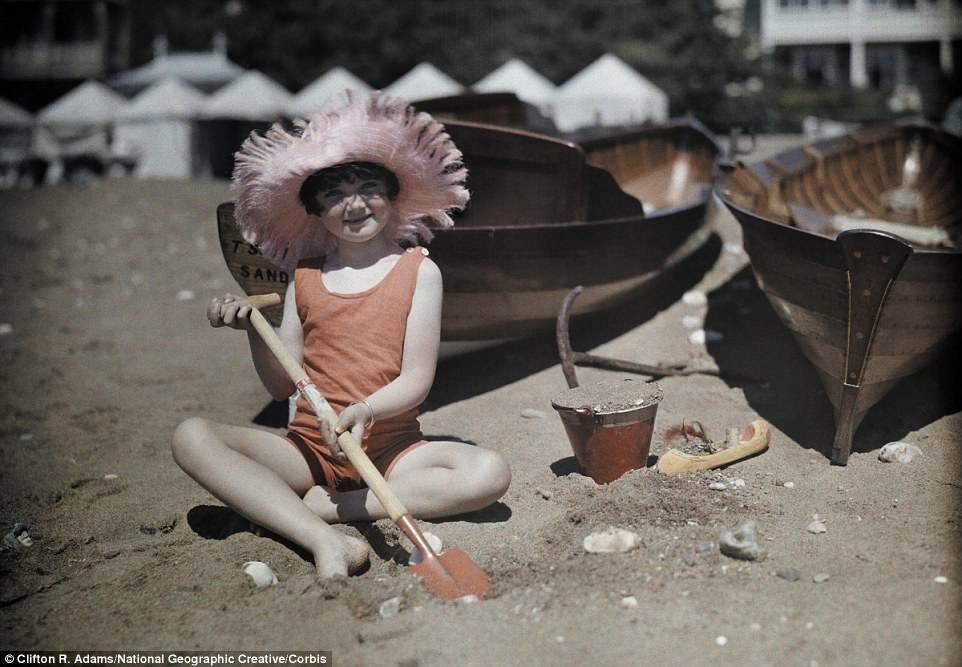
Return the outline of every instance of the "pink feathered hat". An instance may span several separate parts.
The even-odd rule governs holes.
[[[323,255],[333,250],[335,241],[314,216],[307,213],[298,195],[304,180],[317,171],[349,162],[372,162],[389,170],[397,177],[400,189],[393,203],[397,218],[385,230],[394,240],[429,241],[433,236],[425,223],[430,221],[445,228],[454,224],[448,212],[465,208],[470,196],[464,185],[467,175],[461,154],[442,125],[426,113],[415,110],[405,102],[376,92],[360,96],[348,95],[346,103],[294,121],[290,131],[277,122],[264,134],[253,132],[236,154],[231,186],[236,196],[235,218],[243,236],[280,266],[291,267],[304,258]]]

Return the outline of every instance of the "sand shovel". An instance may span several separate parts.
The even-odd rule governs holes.
[[[338,444],[393,520],[422,555],[421,561],[410,566],[432,593],[449,601],[471,595],[482,597],[491,585],[488,577],[462,550],[450,549],[440,554],[434,552],[412,516],[389,487],[386,481],[348,430],[337,430],[336,435]],[[325,415],[335,424],[337,417],[330,405],[311,382],[303,369],[288,352],[273,328],[257,308],[278,305],[282,298],[277,294],[266,294],[239,299],[236,303],[241,306],[248,305],[252,307],[249,319],[294,383],[309,402],[316,415]]]
[[[708,455],[689,455],[672,448],[661,456],[657,463],[657,470],[663,474],[676,475],[696,471],[701,471],[713,469],[730,464],[761,452],[767,448],[771,437],[771,428],[768,422],[761,420],[754,420],[741,431],[738,444],[725,449]]]

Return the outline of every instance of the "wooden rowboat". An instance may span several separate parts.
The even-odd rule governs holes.
[[[867,411],[902,378],[922,369],[958,339],[962,317],[962,141],[923,122],[906,122],[861,130],[791,150],[751,166],[737,165],[718,186],[719,196],[742,225],[745,246],[758,282],[784,324],[788,327],[820,375],[835,413],[836,431],[831,456],[832,464],[846,465],[854,435]]]
[[[576,285],[585,286],[574,315],[598,311],[629,299],[645,283],[693,253],[712,235],[704,219],[719,149],[712,135],[693,119],[596,140],[578,145],[545,135],[491,125],[447,120],[446,127],[466,158],[472,200],[452,229],[437,230],[429,251],[445,277],[442,336],[446,352],[457,352],[553,330],[558,309],[565,295]],[[248,294],[285,290],[289,276],[275,267],[240,237],[233,222],[233,207],[228,203],[218,207],[219,230],[224,257],[232,274]]]

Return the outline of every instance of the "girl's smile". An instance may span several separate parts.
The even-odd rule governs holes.
[[[318,215],[326,229],[338,239],[351,242],[363,242],[374,238],[389,222],[393,213],[391,201],[387,195],[387,186],[381,181],[376,179],[358,180],[352,181],[345,179],[333,186],[317,193]]]

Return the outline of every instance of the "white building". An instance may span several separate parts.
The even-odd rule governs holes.
[[[244,69],[228,59],[226,38],[221,32],[214,35],[212,49],[207,52],[169,52],[167,39],[162,36],[156,37],[153,44],[154,56],[151,61],[139,67],[118,73],[108,80],[109,85],[114,89],[126,95],[133,95],[155,84],[171,78],[177,79],[205,93],[211,93],[234,80],[244,73]]]
[[[761,0],[761,47],[789,60],[797,79],[829,84],[847,82],[856,87],[894,88],[943,74],[950,76],[959,65],[962,37],[962,3],[958,0]]]

